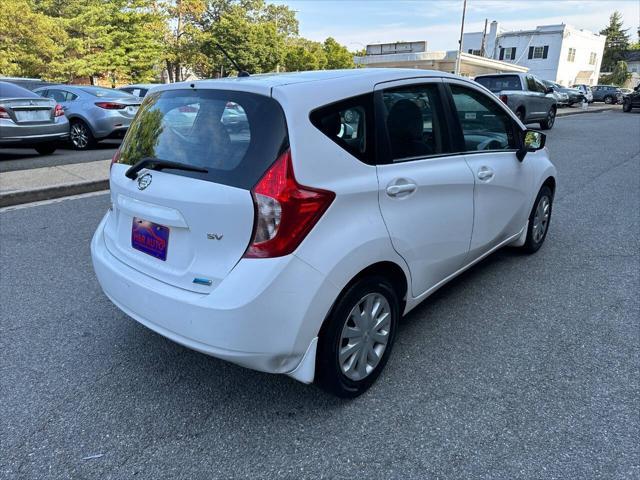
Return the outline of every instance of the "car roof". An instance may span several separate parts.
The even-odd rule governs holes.
[[[118,88],[118,89],[129,88],[151,88],[156,86],[163,85],[164,84],[154,83],[141,83],[137,84],[134,84],[126,85],[119,87]]]
[[[184,88],[188,86],[195,88],[202,88],[240,90],[258,93],[267,94],[274,88],[281,88],[294,85],[311,84],[309,88],[317,88],[317,83],[324,83],[328,88],[330,84],[341,83],[345,81],[371,87],[378,83],[417,77],[447,77],[456,78],[454,75],[440,71],[417,69],[385,68],[369,68],[367,69],[353,69],[276,73],[258,74],[245,77],[230,77],[219,79],[209,79],[159,85],[154,88],[154,91]]]

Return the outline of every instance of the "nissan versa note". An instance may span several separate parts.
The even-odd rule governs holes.
[[[501,247],[510,245],[532,254],[542,246],[548,231],[556,185],[556,170],[548,158],[544,133],[525,129],[512,112],[480,84],[441,72],[390,69],[374,69],[262,75],[159,86],[146,97],[114,159],[110,172],[111,206],[96,230],[91,246],[94,268],[105,294],[125,313],[147,327],[189,348],[260,371],[286,374],[304,383],[314,382],[341,397],[355,397],[372,385],[389,359],[400,318],[452,278]],[[231,128],[223,121],[231,109],[247,124]]]

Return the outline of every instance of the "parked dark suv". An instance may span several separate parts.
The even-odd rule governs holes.
[[[612,104],[621,103],[623,98],[620,88],[612,85],[597,85],[592,87],[593,97],[593,101],[596,102],[601,101],[607,104]]]
[[[630,112],[634,108],[640,108],[640,85],[635,87],[633,92],[628,94],[624,95],[623,100],[623,112]]]

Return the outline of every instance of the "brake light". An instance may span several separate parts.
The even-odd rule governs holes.
[[[110,167],[110,171],[114,164],[119,162],[120,156],[121,154],[120,149],[117,149],[114,154],[111,160]]]
[[[95,105],[101,108],[109,110],[118,110],[126,108],[126,105],[114,102],[96,102]]]
[[[65,115],[64,110],[61,104],[56,104],[54,112],[54,116],[56,117],[60,117]]]
[[[10,119],[10,117],[8,113],[5,109],[6,108],[0,107],[0,118],[5,119]]]
[[[256,216],[253,237],[244,255],[245,258],[271,258],[287,255],[293,252],[311,230],[336,197],[334,192],[309,187],[301,185],[295,180],[290,150],[286,150],[276,161],[252,190]]]
[[[504,103],[507,104],[508,100],[508,96],[503,94],[499,96],[500,100]]]

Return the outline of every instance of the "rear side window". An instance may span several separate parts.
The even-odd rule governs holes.
[[[370,164],[374,163],[373,128],[373,100],[372,93],[355,97],[314,110],[310,115],[310,119],[313,125],[339,146],[363,162]]]
[[[121,147],[120,163],[132,165],[145,158],[155,158],[207,169],[207,173],[166,169],[163,171],[210,181],[244,189],[252,188],[281,153],[289,145],[284,114],[278,102],[267,96],[238,91],[181,89],[158,92],[146,96],[135,119],[129,129]]]
[[[493,92],[497,92],[505,90],[522,90],[521,82],[519,77],[515,75],[502,75],[500,76],[488,76],[478,77],[474,80]]]
[[[441,104],[437,84],[422,84],[385,90],[382,95],[384,107],[384,121],[388,134],[391,158],[395,162],[441,154],[447,150],[444,145],[444,140],[442,120],[444,116],[441,110]]]
[[[507,113],[486,95],[478,91],[456,85],[450,85],[452,95],[465,143],[465,151],[469,152],[476,151],[501,150],[517,148],[514,132],[514,123]]]

